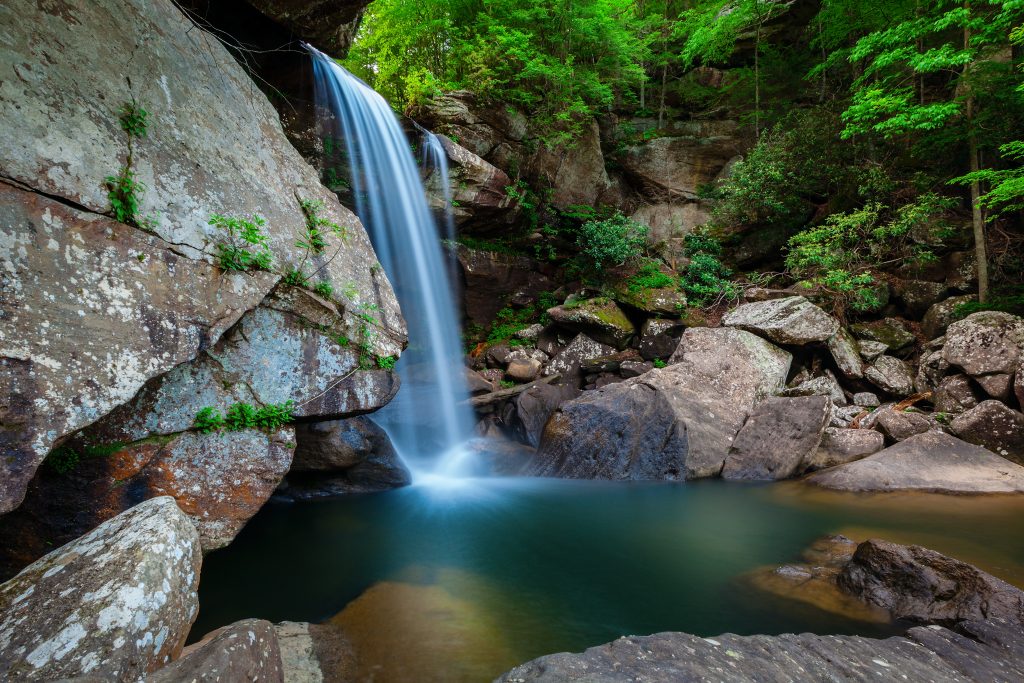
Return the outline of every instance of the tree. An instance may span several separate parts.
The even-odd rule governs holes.
[[[988,295],[988,264],[980,181],[980,155],[982,129],[978,126],[985,98],[1004,86],[1009,63],[1000,56],[1008,47],[1012,28],[1024,17],[1024,0],[933,0],[921,3],[914,14],[884,29],[874,31],[858,40],[848,59],[864,66],[853,87],[852,102],[844,114],[846,139],[857,135],[876,134],[888,139],[911,134],[948,136],[956,130],[967,141],[973,227],[978,266],[979,300],[984,302]],[[939,85],[925,92],[925,81]]]

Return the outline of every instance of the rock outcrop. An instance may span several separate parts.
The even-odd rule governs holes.
[[[391,288],[357,219],[340,205],[286,139],[272,106],[219,42],[192,24],[173,3],[163,0],[127,6],[107,0],[72,7],[43,5],[17,0],[0,9],[5,25],[22,25],[0,60],[0,80],[11,85],[0,94],[0,145],[4,152],[3,237],[10,267],[3,274],[6,295],[0,304],[8,330],[0,359],[4,392],[21,398],[9,404],[3,416],[3,450],[11,455],[0,462],[0,514],[17,507],[37,466],[59,440],[91,424],[131,398],[145,383],[204,355],[245,313],[250,324],[275,315],[260,305],[287,268],[299,266],[305,257],[294,243],[308,221],[301,201],[318,202],[318,216],[341,225],[347,235],[334,258],[315,257],[321,278],[357,295],[354,300],[334,301],[337,325],[355,329],[365,306],[373,306],[388,347],[401,349],[405,329]],[[209,222],[213,214],[262,217],[275,272],[225,273],[215,266],[218,247],[229,239]],[[124,166],[129,140],[119,122],[121,102],[136,101],[150,113],[147,134],[134,140],[131,170],[146,189],[140,197],[139,228],[105,218],[111,206],[104,180]],[[287,377],[275,376],[273,393],[297,398],[308,417],[321,408],[306,385],[293,387]],[[357,412],[373,409],[353,391],[349,406]],[[312,368],[305,375],[331,381],[324,368]],[[249,356],[270,352],[274,345],[249,352]],[[357,371],[351,380],[357,388],[363,381]],[[82,41],[82,34],[103,39]]]
[[[1024,467],[996,455],[985,449],[965,442],[939,431],[930,431],[911,437],[872,456],[811,475],[806,481],[827,488],[854,491],[886,491],[913,490],[943,493],[1024,493]]]
[[[170,496],[151,499],[104,523],[81,538],[46,555],[0,587],[0,678],[11,682],[86,677],[104,680],[139,680],[178,655],[198,610],[197,590],[201,560],[198,536],[190,519],[183,514]]]
[[[815,342],[823,342],[833,337],[839,330],[839,322],[802,296],[797,296],[767,301],[744,304],[726,314],[722,320],[723,325],[746,330],[766,337],[775,343],[799,346]]]
[[[288,29],[295,35],[332,53],[333,57],[340,59],[344,57],[348,50],[356,33],[363,11],[371,0],[245,0],[251,5],[267,16]]]
[[[547,423],[535,461],[528,470],[535,475],[577,478],[623,479],[693,479],[719,475],[734,438],[755,405],[781,390],[789,369],[791,355],[747,332],[725,328],[692,328],[687,330],[669,366],[583,395],[562,405]]]

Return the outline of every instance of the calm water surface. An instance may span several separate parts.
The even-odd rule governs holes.
[[[481,479],[303,504],[270,503],[227,548],[206,557],[200,589],[201,609],[194,636],[244,617],[315,622],[331,620],[343,627],[362,655],[365,676],[376,681],[487,681],[515,664],[553,651],[578,651],[624,635],[680,630],[702,635],[801,632],[891,635],[897,627],[861,621],[757,590],[745,578],[753,569],[794,561],[815,538],[838,531],[861,541],[869,536],[922,544],[975,563],[1016,585],[1024,585],[1024,505],[1014,499],[891,494],[870,496],[825,492],[800,484],[746,485],[715,481],[684,484],[587,482],[527,479]]]

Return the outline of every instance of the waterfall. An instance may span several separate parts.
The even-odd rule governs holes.
[[[455,475],[467,456],[464,446],[473,434],[473,414],[465,401],[468,397],[460,332],[453,290],[434,217],[428,205],[425,190],[407,137],[387,102],[375,91],[324,54],[306,45],[313,58],[318,124],[325,139],[344,140],[356,212],[367,229],[381,263],[393,285],[408,325],[410,344],[396,366],[402,383],[396,398],[373,417],[386,430],[400,454],[415,474],[440,471]],[[429,144],[441,147],[436,137]]]

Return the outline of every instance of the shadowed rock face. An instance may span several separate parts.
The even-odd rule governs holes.
[[[178,509],[171,497],[157,497],[130,509],[68,545],[55,550],[0,587],[0,678],[6,681],[49,680],[90,676],[100,680],[138,680],[178,655],[198,610],[197,590],[201,560],[198,536],[191,521]]]
[[[364,10],[371,0],[247,0],[248,3],[276,22],[286,27],[299,37],[332,54],[333,57],[340,59],[346,55],[354,37]]]
[[[277,303],[262,305],[284,271],[303,262],[303,253],[294,244],[307,222],[300,200],[323,201],[320,215],[344,227],[348,236],[305,264],[341,294],[315,315],[314,331],[359,329],[359,314],[372,309],[377,322],[374,353],[391,356],[404,345],[405,327],[394,294],[356,217],[341,206],[285,137],[273,107],[220,43],[192,24],[170,0],[126,4],[107,0],[70,4],[12,0],[0,8],[0,23],[19,26],[0,58],[0,148],[4,149],[4,195],[0,205],[0,250],[9,266],[3,274],[1,372],[4,394],[18,397],[1,414],[5,458],[0,461],[0,515],[19,505],[30,477],[53,446],[130,400],[146,384],[174,369],[200,367],[223,334],[243,316],[243,331],[285,329]],[[295,400],[301,417],[350,415],[379,407],[396,387],[387,377],[355,370],[346,393],[325,386],[350,359],[327,348],[329,335],[320,340],[294,330],[286,337],[267,335],[216,360],[274,357],[272,364],[217,370],[254,387],[255,401]],[[150,112],[147,135],[134,142],[133,171],[146,188],[139,213],[154,218],[150,232],[110,221],[105,179],[124,165],[129,141],[118,120],[122,103],[134,100]],[[218,244],[227,240],[208,220],[215,213],[238,216],[261,215],[275,262],[275,273],[224,274],[214,266]],[[227,399],[235,393],[215,385],[195,384],[194,393]],[[170,431],[136,426],[131,440]],[[312,354],[281,359],[291,351],[310,352],[310,341],[320,345]],[[175,419],[187,418],[186,401],[180,401]],[[308,318],[305,303],[295,315]]]
[[[860,637],[811,635],[749,636],[724,635],[706,639],[683,633],[664,633],[643,637],[630,636],[577,654],[565,653],[548,655],[514,668],[497,680],[504,683],[560,682],[570,680],[615,683],[640,680],[653,683],[682,683],[715,680],[766,683],[901,680],[917,683],[985,681],[1012,682],[1024,678],[1024,592],[969,565],[917,546],[902,546],[882,541],[869,541],[860,545],[837,579],[841,587],[870,604],[890,610],[893,616],[931,625],[910,629],[905,636],[879,640]]]

